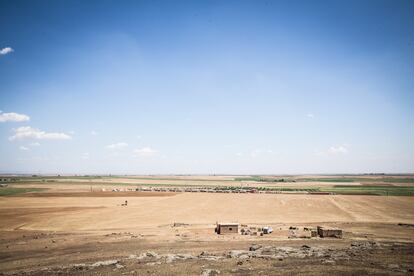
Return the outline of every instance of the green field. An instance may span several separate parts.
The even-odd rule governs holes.
[[[46,189],[38,188],[11,188],[5,187],[7,188],[0,188],[0,196],[7,196],[19,194],[24,193],[33,192],[37,192],[45,190]]]
[[[331,192],[336,194],[349,195],[368,195],[391,196],[414,196],[414,187],[409,187],[387,186],[357,186],[337,185],[333,187],[327,187],[319,188],[320,191],[327,192]]]
[[[414,183],[414,178],[384,178],[382,181],[390,183]]]
[[[336,185],[332,187],[303,187],[299,188],[289,187],[261,187],[255,188],[259,191],[267,191],[290,192],[310,192],[308,193],[317,192],[324,192],[336,194],[341,195],[366,195],[389,196],[414,196],[414,187],[383,186],[368,186],[340,185]],[[232,186],[228,187],[224,186],[225,187],[216,187],[216,190],[238,190],[236,189],[250,190],[253,188],[249,187],[236,187]]]
[[[201,179],[196,177],[187,179],[180,179],[173,176],[167,178],[148,176],[89,176],[85,175],[81,176],[46,176],[34,175],[30,176],[10,177],[0,176],[1,182],[12,184],[15,188],[8,187],[0,189],[0,196],[11,195],[23,193],[41,191],[44,185],[78,185],[93,186],[94,189],[106,188],[123,186],[128,187],[178,187],[183,188],[188,187],[204,189],[227,190],[233,191],[241,189],[248,191],[254,188],[260,191],[299,192],[306,192],[313,193],[323,192],[341,195],[362,195],[393,196],[414,196],[414,185],[409,184],[414,182],[414,178],[410,175],[389,175],[370,177],[365,177],[362,175],[331,175],[329,176],[323,175],[312,177],[305,177],[285,175],[277,177],[266,175],[255,175],[235,177],[234,179],[218,180]],[[128,183],[122,182],[121,178],[133,179],[139,182],[150,179],[157,183]],[[250,181],[260,183],[259,187],[246,187],[242,181]],[[298,182],[324,182],[324,184],[319,184],[306,185],[306,183],[299,184]],[[25,188],[27,183],[40,188]],[[168,180],[175,180],[175,183],[166,183]],[[360,185],[350,185],[356,182],[362,183]],[[227,181],[219,186],[218,182]],[[117,182],[109,182],[104,180],[114,180]]]
[[[363,182],[374,183],[382,183],[380,182],[387,183],[414,183],[414,178],[408,178],[386,177],[373,178],[355,177],[338,177],[336,178],[301,178],[297,179],[297,181],[310,182],[334,182],[338,183],[345,182],[343,183],[350,182],[358,182],[365,183]]]
[[[253,176],[249,177],[240,177],[234,178],[233,182],[234,181],[238,181],[238,182],[243,181],[247,181],[264,182],[271,182],[269,183],[278,182],[297,182],[293,179],[289,178],[269,178],[257,176]]]
[[[298,181],[309,182],[350,182],[359,181],[354,178],[300,178],[302,179],[298,179]]]
[[[192,181],[209,182],[213,181],[224,182],[239,181],[235,179],[219,179],[215,180],[198,178],[192,178],[184,179],[186,178],[162,177],[152,177],[138,176],[134,177],[128,176],[113,176],[107,178],[118,178],[136,180],[151,180],[170,181]]]

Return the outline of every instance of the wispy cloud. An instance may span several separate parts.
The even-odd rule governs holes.
[[[348,149],[343,145],[339,145],[341,146],[332,146],[330,147],[328,152],[331,154],[346,154],[348,153]]]
[[[95,136],[98,135],[98,132],[94,130],[92,130],[91,133],[91,135]]]
[[[139,156],[146,157],[156,156],[158,153],[158,151],[153,149],[149,147],[142,147],[144,148],[136,149],[133,152],[133,153]]]
[[[64,133],[50,132],[49,133],[29,126],[23,126],[25,127],[21,127],[14,129],[13,128],[14,134],[14,135],[9,137],[9,140],[12,141],[18,139],[24,139],[29,138],[29,139],[50,140],[67,140],[73,138],[67,134]]]
[[[319,156],[326,156],[341,155],[345,155],[349,153],[348,146],[345,144],[342,145],[334,146],[329,147],[327,150],[323,151],[319,150],[315,150],[315,154]]]
[[[36,146],[40,146],[40,143],[36,142],[32,142],[34,143],[30,143],[30,146],[33,146],[31,147]]]
[[[113,150],[117,150],[126,148],[128,145],[128,144],[124,142],[121,142],[112,144],[106,146],[107,149]]]
[[[310,113],[306,114],[307,117],[313,119],[315,117],[313,113]]]
[[[24,114],[20,114],[12,112],[10,113],[2,113],[0,110],[0,122],[18,122],[29,121],[30,119],[30,117]]]
[[[30,149],[29,148],[24,146],[20,146],[19,149],[23,151],[29,151]]]
[[[4,47],[6,48],[2,48],[0,51],[0,55],[6,55],[15,51],[10,47]]]

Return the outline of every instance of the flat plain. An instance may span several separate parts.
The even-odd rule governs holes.
[[[244,275],[297,273],[309,274],[332,273],[343,274],[376,273],[397,274],[414,270],[414,199],[411,195],[414,184],[414,177],[410,175],[386,176],[313,176],[64,176],[2,176],[2,182],[8,187],[0,187],[0,198],[0,272],[4,274],[42,275],[47,274],[150,274],[167,275],[171,273],[195,275],[234,274]],[[253,227],[271,226],[274,230],[272,234],[260,236],[244,235],[217,235],[214,231],[215,223],[222,222],[235,222]],[[344,233],[343,239],[291,237],[289,227],[315,227],[319,225],[341,228]],[[134,191],[143,187],[149,188],[170,187],[184,188],[189,187],[227,187],[233,193]],[[258,255],[248,249],[254,244],[274,252],[268,256],[262,252]],[[254,189],[254,192],[236,193],[234,187],[242,189]],[[319,194],[313,191],[330,193]]]

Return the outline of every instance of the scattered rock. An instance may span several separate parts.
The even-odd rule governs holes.
[[[105,261],[99,261],[89,266],[94,267],[105,266],[114,265],[118,263],[120,261],[116,260],[109,260]]]
[[[217,261],[223,258],[222,256],[218,256],[210,254],[206,255],[208,254],[201,254],[197,257],[200,259],[206,260],[209,261]]]
[[[215,261],[219,260],[223,258],[222,256],[217,256],[213,254],[206,251],[204,251],[202,252],[198,255],[199,260],[200,259],[201,259],[209,261]]]
[[[272,255],[254,255],[253,257],[264,259],[269,260],[277,259],[281,258],[280,256]]]
[[[199,257],[206,256],[210,256],[211,254],[210,253],[206,251],[202,251],[199,255]]]
[[[72,266],[74,269],[81,270],[86,267],[87,267],[87,265],[83,263],[79,264],[75,264]]]
[[[124,266],[120,264],[116,263],[118,264],[115,265],[117,269],[121,269],[125,267]]]
[[[240,273],[240,275],[245,275],[245,273],[250,271],[253,269],[250,267],[237,267],[239,268],[232,269],[231,272],[234,273]]]
[[[380,248],[381,246],[380,244],[374,241],[369,241],[367,242],[352,242],[350,248],[350,249],[355,250],[367,250],[371,249]]]
[[[176,254],[176,257],[179,259],[185,260],[190,259],[195,259],[193,258],[195,257],[190,254]]]
[[[149,252],[146,252],[146,256],[148,257],[152,257],[157,258],[159,257],[157,253],[151,251],[147,251]]]
[[[399,265],[397,264],[390,264],[389,263],[388,268],[394,270],[399,269]]]
[[[250,257],[250,256],[246,254],[247,255],[243,255],[239,256],[239,259],[242,260],[249,259]]]
[[[195,257],[193,255],[189,254],[167,254],[166,256],[165,254],[166,262],[166,263],[170,263],[177,260],[183,260],[194,259]]]
[[[249,253],[249,251],[243,250],[232,250],[228,253],[228,257],[233,258],[239,258],[243,255],[248,255]]]
[[[330,259],[326,260],[322,260],[322,263],[325,264],[335,264],[335,261],[333,260],[328,260]]]
[[[251,245],[249,249],[249,251],[256,251],[262,248],[262,245],[258,245],[254,244],[255,245]]]
[[[200,274],[200,276],[215,276],[220,274],[220,271],[215,269],[203,269]]]
[[[137,273],[133,270],[134,271],[124,272],[123,271],[122,275],[135,274]]]
[[[149,266],[159,265],[162,263],[159,261],[155,262],[152,262],[145,264]]]

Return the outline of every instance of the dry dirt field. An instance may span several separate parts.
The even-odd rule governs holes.
[[[414,197],[403,196],[325,195],[285,194],[221,194],[199,193],[125,192],[87,191],[90,187],[67,183],[62,186],[57,183],[38,184],[31,183],[17,187],[48,187],[46,191],[0,197],[0,274],[37,275],[198,275],[235,275],[320,274],[358,275],[363,274],[401,274],[412,272],[414,267]],[[271,234],[262,236],[217,235],[213,232],[216,221],[237,222],[254,226],[271,225],[275,231]],[[338,227],[344,230],[344,239],[322,238],[289,238],[289,226],[314,227],[318,225]],[[205,181],[220,181],[209,176]],[[126,199],[129,205],[122,206]]]

